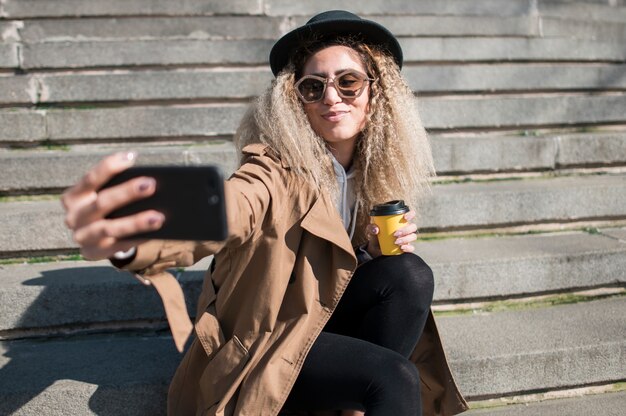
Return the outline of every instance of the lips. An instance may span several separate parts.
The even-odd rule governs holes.
[[[337,122],[343,119],[348,113],[347,111],[331,111],[333,112],[329,112],[322,114],[322,118],[330,122]]]

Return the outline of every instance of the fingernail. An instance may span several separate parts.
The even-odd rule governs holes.
[[[394,244],[398,245],[402,244],[402,240],[400,239],[398,239],[394,241]]]
[[[129,162],[134,160],[136,156],[135,152],[131,152],[122,153],[121,158],[125,161],[129,161]]]
[[[152,178],[146,178],[140,183],[139,188],[140,191],[143,192],[147,191],[150,188],[155,184],[155,180]]]
[[[148,222],[150,226],[155,226],[163,222],[164,218],[162,215],[158,215],[156,214],[149,217]]]
[[[397,231],[393,233],[394,238],[395,237],[398,237],[402,234],[398,231]]]

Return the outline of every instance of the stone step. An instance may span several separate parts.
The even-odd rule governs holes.
[[[604,132],[533,136],[532,134],[512,136],[496,134],[468,135],[431,135],[431,143],[436,169],[439,175],[454,174],[510,172],[544,170],[555,170],[572,166],[585,167],[626,165],[626,132]],[[56,150],[16,150],[0,151],[0,164],[3,168],[3,173],[0,177],[0,193],[24,194],[58,190],[71,186],[91,167],[108,154],[130,149],[139,153],[139,164],[218,164],[228,177],[237,166],[238,160],[234,146],[229,140],[206,143],[173,145],[138,144],[102,145],[75,145]]]
[[[626,408],[626,391],[600,394],[593,394],[577,397],[572,397],[513,405],[503,406],[488,409],[472,410],[466,413],[467,416],[573,416],[588,415],[621,416]]]
[[[15,68],[19,67],[18,52],[18,45],[15,43],[0,43],[0,69],[9,68]]]
[[[591,20],[582,17],[575,20],[559,16],[555,17],[540,17],[541,31],[541,35],[547,37],[565,37],[583,39],[599,39],[607,41],[616,41],[626,39],[626,18],[618,19],[614,21],[607,21]]]
[[[170,337],[161,335],[140,334],[136,335],[105,335],[82,338],[2,342],[0,348],[3,355],[0,359],[0,415],[26,415],[41,414],[58,416],[65,415],[83,415],[106,414],[127,416],[146,415],[165,415],[167,386],[182,356],[176,350]]]
[[[537,1],[537,12],[543,16],[549,16],[559,18],[565,18],[592,21],[598,21],[622,23],[626,22],[626,8],[624,3],[610,2],[606,2],[609,4],[591,4],[587,2],[551,1],[544,1]]]
[[[134,39],[192,38],[199,39],[276,39],[290,29],[305,24],[310,16],[240,16],[145,17],[114,18],[98,17],[87,19],[63,18],[0,22],[0,33],[6,33],[0,40],[12,39],[30,43],[46,41]],[[369,15],[368,19],[381,23],[398,37],[427,36],[488,36],[563,37],[583,39],[621,40],[626,38],[626,25],[619,21],[576,20],[567,18],[536,15],[502,16],[433,15]]]
[[[117,67],[176,65],[266,65],[269,51],[274,40],[220,40],[182,39],[178,40],[166,39],[162,40],[95,41],[66,41],[23,44],[22,49],[23,59],[20,64],[23,69]],[[478,37],[474,38],[458,37],[431,37],[425,38],[400,38],[406,62],[441,61],[449,62],[480,61],[579,61],[584,62],[603,61],[626,62],[626,52],[623,47],[623,42],[606,42],[593,40],[549,38]],[[13,56],[12,62],[17,62],[17,56]],[[6,55],[12,54],[7,50]]]
[[[0,104],[107,102],[164,100],[239,99],[255,97],[268,87],[273,77],[268,68],[242,69],[193,69],[158,71],[132,71],[101,73],[68,73],[4,76],[0,77]],[[458,65],[433,65],[405,66],[403,73],[410,87],[419,94],[430,93],[519,91],[524,92],[562,90],[626,90],[626,64],[500,64],[496,65],[476,64]]]
[[[619,232],[626,233],[625,228],[602,230],[597,234],[570,232],[536,235],[448,239],[417,242],[415,252],[431,266],[435,277],[435,303],[445,303],[490,298],[533,296],[560,291],[566,291],[626,284],[626,238],[619,240],[612,236]],[[61,261],[51,263],[7,264],[0,267],[0,334],[4,333],[4,337],[14,337],[24,331],[36,330],[53,333],[63,332],[65,328],[80,332],[88,331],[91,326],[136,327],[135,321],[150,322],[162,322],[165,316],[155,291],[140,284],[127,273],[116,271],[109,262]],[[207,258],[182,272],[179,276],[185,292],[189,312],[194,315],[204,273],[211,259]],[[71,303],[57,301],[65,297],[73,299]]]
[[[424,229],[461,229],[550,222],[567,222],[586,219],[621,218],[626,215],[626,176],[620,175],[581,176],[563,177],[551,179],[535,179],[512,181],[498,181],[482,183],[463,183],[444,185],[435,187],[434,194],[425,204],[422,211],[423,220],[418,224]]]
[[[187,0],[175,3],[167,0],[111,0],[104,2],[96,0],[59,0],[52,2],[45,0],[3,0],[0,10],[0,16],[11,18],[56,17],[72,16],[70,17],[87,16],[162,15],[201,15],[224,14],[258,14],[262,13],[261,3],[257,0],[232,0],[227,2],[218,0]]]
[[[207,16],[185,17],[138,17],[116,18],[62,19],[47,19],[27,20],[23,22],[23,28],[19,30],[19,34],[21,42],[32,43],[46,41],[133,39],[153,39],[184,38],[210,40],[221,39],[277,39],[284,33],[286,28],[292,27],[291,19],[287,17],[273,17],[253,15],[243,15],[239,16]]]
[[[200,164],[214,164],[219,166],[227,177],[237,168],[238,161],[235,149],[232,142],[217,141],[212,143],[200,144],[158,146],[154,144],[130,146],[124,144],[117,146],[112,145],[84,146],[73,146],[63,150],[15,150],[0,152],[0,164],[3,168],[3,174],[0,178],[0,191],[11,192],[15,190],[58,190],[63,189],[77,182],[86,171],[107,155],[120,151],[127,151],[131,149],[138,152],[138,164],[162,164],[183,165]]]
[[[4,42],[19,41],[20,39],[19,29],[23,28],[24,24],[22,21],[8,21],[0,20],[0,42]]]
[[[433,0],[426,0],[418,2],[409,2],[398,0],[382,2],[378,0],[366,0],[358,2],[326,0],[296,4],[287,0],[266,0],[262,3],[256,0],[240,0],[228,2],[213,0],[187,0],[183,3],[175,5],[165,0],[112,0],[105,2],[94,0],[64,0],[56,1],[52,4],[46,0],[4,0],[0,15],[9,18],[96,16],[107,16],[166,15],[171,16],[225,14],[265,14],[273,16],[294,15],[312,15],[324,10],[341,9],[349,10],[360,15],[390,14],[481,15],[512,16],[528,14],[531,10],[531,0],[511,0],[504,3],[494,0],[474,0],[471,5],[461,0],[448,1],[444,3]]]
[[[494,0],[480,0],[469,3],[461,0],[455,0],[444,2],[433,0],[427,0],[416,2],[409,2],[401,0],[380,1],[372,0],[357,2],[351,2],[347,0],[320,0],[315,2],[295,3],[288,0],[270,0],[265,2],[265,12],[270,15],[296,15],[310,16],[324,10],[341,9],[349,10],[360,15],[374,15],[378,14],[403,15],[421,14],[428,15],[475,15],[516,16],[529,14],[533,9],[531,0],[512,0],[505,3]]]
[[[626,343],[623,330],[626,326],[626,297],[577,304],[486,314],[440,318],[442,339],[447,347],[448,356],[462,390],[470,398],[493,396],[531,391],[566,388],[570,387],[623,380],[626,373],[626,363],[623,359]]]
[[[434,186],[433,196],[427,200],[421,210],[422,220],[417,222],[423,231],[438,230],[477,229],[525,224],[601,220],[626,218],[626,175],[594,175],[590,176],[559,177],[550,179],[537,179],[450,184]],[[63,223],[63,211],[58,200],[40,200],[36,201],[8,202],[0,203],[0,221],[3,225],[3,232],[0,236],[0,252],[5,258],[24,253],[35,253],[39,251],[55,251],[72,249],[76,247]],[[48,231],[42,234],[41,230]]]
[[[626,369],[622,359],[626,342],[622,335],[626,319],[626,297],[571,305],[470,316],[440,317],[438,323],[458,384],[468,398],[472,398],[564,387],[623,379]],[[16,340],[1,342],[0,371],[0,414],[67,414],[80,415],[107,412],[113,414],[165,414],[165,387],[180,359],[169,337],[162,335],[113,334],[45,340]]]
[[[277,39],[288,30],[306,23],[309,17],[271,16],[197,16],[195,17],[148,17],[69,19],[40,19],[23,21],[23,28],[19,30],[19,40],[29,43],[45,41],[149,38],[246,39]],[[382,24],[397,36],[445,36],[535,36],[539,34],[537,20],[529,16],[501,17],[479,16],[393,16],[377,15],[367,17]],[[599,34],[603,27],[589,24],[587,31],[597,28]],[[555,24],[551,29],[553,36],[558,36],[558,29]],[[570,34],[571,30],[564,26],[563,33]],[[611,31],[612,36],[620,33]]]
[[[137,106],[114,108],[85,108],[32,110],[26,109],[0,109],[0,125],[7,126],[0,131],[0,142],[11,145],[36,144],[48,139],[50,143],[165,140],[172,139],[208,139],[233,135],[249,104],[222,102],[218,103],[159,106]],[[419,100],[419,109],[425,128],[438,131],[468,129],[522,129],[585,124],[623,124],[626,120],[626,93],[606,94],[577,94],[521,95],[424,97]]]

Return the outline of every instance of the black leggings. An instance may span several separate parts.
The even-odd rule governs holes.
[[[333,410],[348,409],[366,411],[368,416],[392,415],[397,416],[421,415],[419,374],[413,363],[408,360],[423,330],[432,300],[434,286],[432,273],[428,265],[418,256],[411,254],[403,254],[398,256],[379,257],[364,264],[357,269],[345,293],[328,323],[312,347],[287,401],[285,407],[291,411]]]

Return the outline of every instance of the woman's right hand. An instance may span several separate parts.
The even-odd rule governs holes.
[[[126,251],[142,242],[137,240],[120,240],[137,233],[159,229],[164,221],[163,214],[153,210],[144,211],[137,214],[116,219],[108,219],[104,217],[114,210],[136,200],[150,196],[154,193],[156,184],[154,178],[138,177],[98,192],[101,187],[117,174],[132,166],[135,161],[135,153],[129,152],[115,154],[107,157],[86,173],[79,182],[65,191],[61,197],[61,201],[66,212],[65,223],[72,231],[74,241],[80,245],[82,256],[89,260],[94,260],[110,258],[118,251]]]

